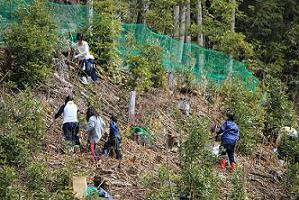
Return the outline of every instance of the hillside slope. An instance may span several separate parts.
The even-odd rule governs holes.
[[[109,191],[118,200],[138,200],[145,199],[145,195],[148,191],[142,184],[144,176],[156,170],[162,165],[166,165],[179,172],[179,155],[177,151],[170,151],[167,147],[167,138],[166,133],[176,134],[176,121],[173,117],[173,112],[176,110],[178,102],[183,95],[177,91],[174,95],[170,95],[167,91],[155,91],[137,96],[137,124],[150,127],[155,134],[156,138],[156,143],[151,146],[142,146],[127,137],[128,135],[126,119],[128,100],[128,94],[124,92],[121,86],[113,84],[110,80],[103,77],[99,84],[86,86],[81,84],[77,79],[76,75],[72,74],[69,80],[73,87],[68,87],[69,85],[61,82],[56,78],[50,79],[47,84],[36,92],[37,96],[44,101],[48,109],[47,123],[49,127],[44,144],[43,156],[46,157],[48,164],[51,168],[59,168],[71,165],[75,174],[84,174],[90,181],[95,174],[100,175],[106,178],[111,183]],[[111,112],[117,113],[120,118],[120,125],[123,136],[123,142],[122,146],[124,158],[122,162],[121,169],[117,168],[118,162],[112,158],[105,158],[101,157],[99,163],[94,163],[88,150],[85,138],[84,125],[81,125],[81,133],[83,148],[80,152],[73,154],[63,152],[63,138],[61,128],[61,120],[58,120],[52,127],[50,123],[51,119],[55,112],[63,102],[65,97],[71,90],[75,90],[75,100],[83,113],[80,117],[82,122],[84,122],[87,105],[86,95],[92,95],[96,105],[106,122]],[[244,180],[250,199],[286,199],[285,191],[281,183],[281,179],[280,174],[285,171],[285,167],[280,164],[278,159],[272,152],[272,148],[269,146],[257,145],[255,152],[251,157],[237,157],[239,166],[244,168],[245,174]],[[190,100],[193,115],[201,116],[206,115],[217,121],[221,121],[221,99],[218,100],[218,106],[208,110],[208,105],[204,97],[199,93],[187,95]],[[226,174],[222,177],[221,190],[222,192],[221,199],[227,199],[231,188],[231,183],[232,175]],[[98,147],[98,152],[103,146],[102,140]]]

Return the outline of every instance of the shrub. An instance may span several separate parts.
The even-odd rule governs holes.
[[[230,194],[230,198],[228,199],[235,200],[245,200],[249,198],[247,198],[246,189],[246,181],[244,177],[245,176],[244,171],[242,171],[239,167],[234,173],[232,181],[232,190]]]
[[[68,186],[70,186],[71,181],[71,177],[72,173],[69,169],[65,168],[55,170],[52,174],[52,185],[53,183],[52,190],[55,191],[61,191],[65,190]]]
[[[0,193],[1,199],[20,199],[21,197],[25,199],[65,199],[70,200],[74,199],[72,192],[68,189],[71,171],[70,168],[55,170],[51,173],[42,160],[39,160],[31,163],[33,153],[39,153],[39,152],[46,128],[43,120],[45,116],[44,107],[42,103],[34,98],[32,92],[28,89],[17,94],[3,94],[0,103],[0,110],[1,114],[0,121],[0,165],[5,167],[0,168]],[[21,170],[26,173],[22,173],[22,177],[15,176],[15,170]],[[19,185],[13,184],[16,181]]]
[[[27,185],[30,190],[35,191],[41,191],[45,188],[47,179],[48,179],[47,174],[47,169],[45,164],[38,162],[40,163],[31,163],[26,169],[28,183]]]
[[[38,150],[45,133],[46,127],[43,119],[45,115],[44,107],[41,102],[35,99],[30,89],[26,89],[28,90],[23,91],[16,95],[3,95],[3,102],[0,102],[0,111],[3,117],[0,118],[0,124],[4,134],[5,131],[7,136],[9,132],[14,132],[14,136],[19,139],[22,139],[24,143],[29,143],[32,151]]]
[[[149,45],[142,46],[137,44],[132,40],[129,45],[133,50],[130,54],[126,56],[124,65],[128,67],[130,72],[128,84],[131,89],[135,89],[143,91],[147,91],[151,88],[164,88],[166,84],[166,75],[165,77],[166,72],[162,63],[162,50],[159,46]]]
[[[138,38],[137,38],[132,34],[128,34],[124,46],[125,46],[125,50],[122,55],[124,61],[123,65],[129,69],[129,78],[128,85],[130,89],[134,89],[136,87],[140,90],[148,90],[151,88],[164,88],[166,85],[166,71],[163,65],[163,50],[160,46],[153,44],[141,44],[137,42]]]
[[[210,121],[206,118],[198,118],[192,117],[187,120],[185,125],[180,128],[184,133],[188,135],[187,139],[183,142],[181,149],[182,166],[181,183],[181,188],[184,194],[191,194],[192,199],[219,199],[219,180],[217,176],[213,170],[213,167],[216,163],[207,147],[212,141],[209,140],[209,133]]]
[[[282,139],[281,144],[278,148],[279,155],[284,158],[285,156],[291,162],[289,163],[294,163],[299,162],[299,138],[293,139],[289,138],[287,135]]]
[[[75,198],[72,190],[70,189],[66,190],[58,191],[55,195],[53,199],[58,200],[74,200]]]
[[[168,167],[163,166],[159,168],[159,170],[145,177],[144,182],[145,187],[149,189],[147,195],[147,199],[175,199],[179,196],[191,196],[192,199],[219,199],[219,179],[214,170],[213,167],[216,163],[207,146],[212,142],[209,139],[209,129],[210,121],[206,118],[191,117],[187,119],[179,119],[177,129],[182,133],[181,136],[184,140],[180,148],[181,167],[180,171],[174,171]]]
[[[17,21],[10,26],[4,35],[4,41],[10,52],[12,60],[12,65],[7,67],[11,72],[10,80],[16,82],[19,86],[23,86],[27,85],[34,86],[38,83],[43,82],[48,75],[51,69],[51,62],[54,55],[56,44],[57,43],[56,28],[54,21],[51,16],[45,0],[34,0],[32,4],[27,8],[20,7],[16,13]]]
[[[182,88],[185,87],[183,88],[189,89],[193,89],[194,87],[193,82],[194,84],[195,76],[193,75],[192,68],[188,67],[181,67],[183,68],[178,68],[176,71],[176,76],[178,77],[178,81]]]
[[[0,164],[4,164],[14,166],[26,166],[29,162],[31,159],[30,155],[31,155],[29,150],[28,145],[24,140],[20,139],[17,135],[11,134],[9,135],[1,136],[0,139]]]
[[[99,65],[103,67],[112,75],[117,75],[119,64],[120,66],[120,61],[118,49],[118,38],[120,34],[121,30],[121,24],[116,14],[117,4],[115,0],[105,0],[101,1],[94,1],[94,11],[93,24],[91,29],[87,32],[87,36],[91,39],[89,43],[91,48],[96,55],[96,59]]]
[[[274,78],[270,78],[268,77],[266,81],[267,81],[268,89],[268,99],[266,107],[267,107],[267,111],[265,127],[265,132],[269,135],[274,139],[277,137],[278,130],[283,126],[296,127],[298,126],[296,119],[293,105],[286,95],[286,88],[284,84],[279,80]]]
[[[7,166],[2,166],[0,169],[0,193],[1,199],[6,200],[11,200],[18,199],[18,195],[16,190],[11,187],[15,184],[15,182],[18,177],[16,170],[14,168]]]
[[[299,163],[294,163],[296,164],[289,165],[288,171],[287,174],[285,181],[286,185],[286,189],[287,187],[290,193],[289,196],[290,199],[298,199],[299,195]]]
[[[146,60],[146,59],[140,56],[129,56],[126,62],[126,64],[129,68],[130,73],[130,77],[128,82],[128,86],[133,90],[143,91],[147,91],[152,87],[153,83],[151,80],[151,74],[149,66],[149,64]]]
[[[261,91],[250,91],[246,89],[242,82],[237,80],[233,80],[227,82],[222,89],[222,94],[225,98],[224,103],[226,109],[229,109],[234,111],[236,115],[236,121],[240,129],[240,139],[237,144],[237,149],[243,154],[251,154],[255,147],[257,142],[260,141],[263,134],[265,118],[265,109],[262,103],[263,96]]]
[[[174,199],[171,197],[175,197],[178,196],[177,179],[178,178],[172,170],[168,167],[163,165],[158,170],[153,173],[152,172],[148,174],[144,177],[143,182],[144,185],[149,191],[146,196],[146,199],[151,200],[157,200],[155,199],[164,200]]]
[[[141,53],[141,57],[144,57],[147,61],[149,65],[149,69],[151,74],[151,80],[153,83],[153,87],[157,88],[161,88],[165,87],[166,82],[166,78],[165,74],[166,72],[163,65],[162,51],[161,47],[152,45],[145,45],[142,49]]]

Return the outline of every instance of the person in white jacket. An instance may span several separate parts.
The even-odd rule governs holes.
[[[96,145],[100,140],[104,132],[104,129],[105,123],[94,108],[95,107],[90,106],[87,110],[86,117],[87,123],[88,121],[87,130],[88,136],[88,140],[90,144],[90,148],[93,158],[94,161],[97,161],[96,150]]]
[[[72,96],[67,96],[65,100],[65,101],[64,105],[61,106],[59,110],[55,115],[55,119],[56,119],[62,115],[63,115],[63,131],[65,138],[65,140],[74,143],[74,145],[80,145],[80,142],[78,134],[79,132],[79,125],[77,115],[78,109],[77,105],[73,102],[73,100]]]
[[[77,42],[75,46],[76,50],[77,50],[78,54],[74,56],[74,58],[79,60],[79,63],[82,68],[83,72],[88,76],[95,82],[98,80],[98,76],[97,76],[95,67],[94,56],[90,54],[89,50],[89,46],[87,42],[85,40],[84,42],[84,37],[82,33],[77,33]],[[84,84],[88,83],[86,77],[84,76],[82,76],[82,81]]]

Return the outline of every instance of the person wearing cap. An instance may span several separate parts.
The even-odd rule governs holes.
[[[78,108],[76,104],[74,103],[73,98],[72,96],[67,96],[65,100],[65,102],[59,109],[54,118],[56,119],[62,115],[63,117],[63,125],[62,127],[64,135],[66,141],[70,141],[71,142],[75,145],[80,145],[80,142],[78,134],[79,132],[79,125],[77,116]]]
[[[230,171],[232,172],[234,171],[236,167],[235,155],[235,150],[236,144],[239,138],[239,128],[237,124],[235,122],[235,114],[232,112],[227,112],[226,117],[227,115],[227,119],[222,124],[220,128],[217,132],[217,134],[216,138],[218,138],[221,134],[221,150],[222,148],[221,155],[223,156],[227,154],[230,164]],[[227,159],[222,158],[219,162],[219,167],[221,171],[225,171],[227,161],[225,160]]]

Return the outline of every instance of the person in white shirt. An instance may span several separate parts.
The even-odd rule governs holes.
[[[94,161],[97,161],[98,157],[96,155],[96,145],[100,140],[104,132],[104,129],[105,123],[94,108],[95,107],[90,106],[87,110],[86,117],[87,123],[88,121],[87,130],[88,136],[88,140],[90,144],[90,148],[93,158]]]
[[[66,141],[70,141],[71,142],[75,145],[80,145],[80,140],[78,135],[79,131],[79,125],[77,115],[78,109],[77,105],[73,102],[73,98],[70,96],[68,96],[66,97],[64,105],[63,104],[55,115],[55,119],[56,119],[62,115],[63,115],[63,130],[64,136]]]
[[[88,76],[95,82],[98,80],[98,76],[97,76],[95,67],[94,56],[90,54],[89,50],[89,46],[87,42],[83,40],[84,38],[83,34],[81,33],[77,33],[77,42],[75,46],[75,47],[78,52],[78,54],[74,56],[74,58],[79,60],[79,63],[82,68],[83,72]],[[84,75],[82,78],[82,79],[84,83],[86,83],[85,77]]]

